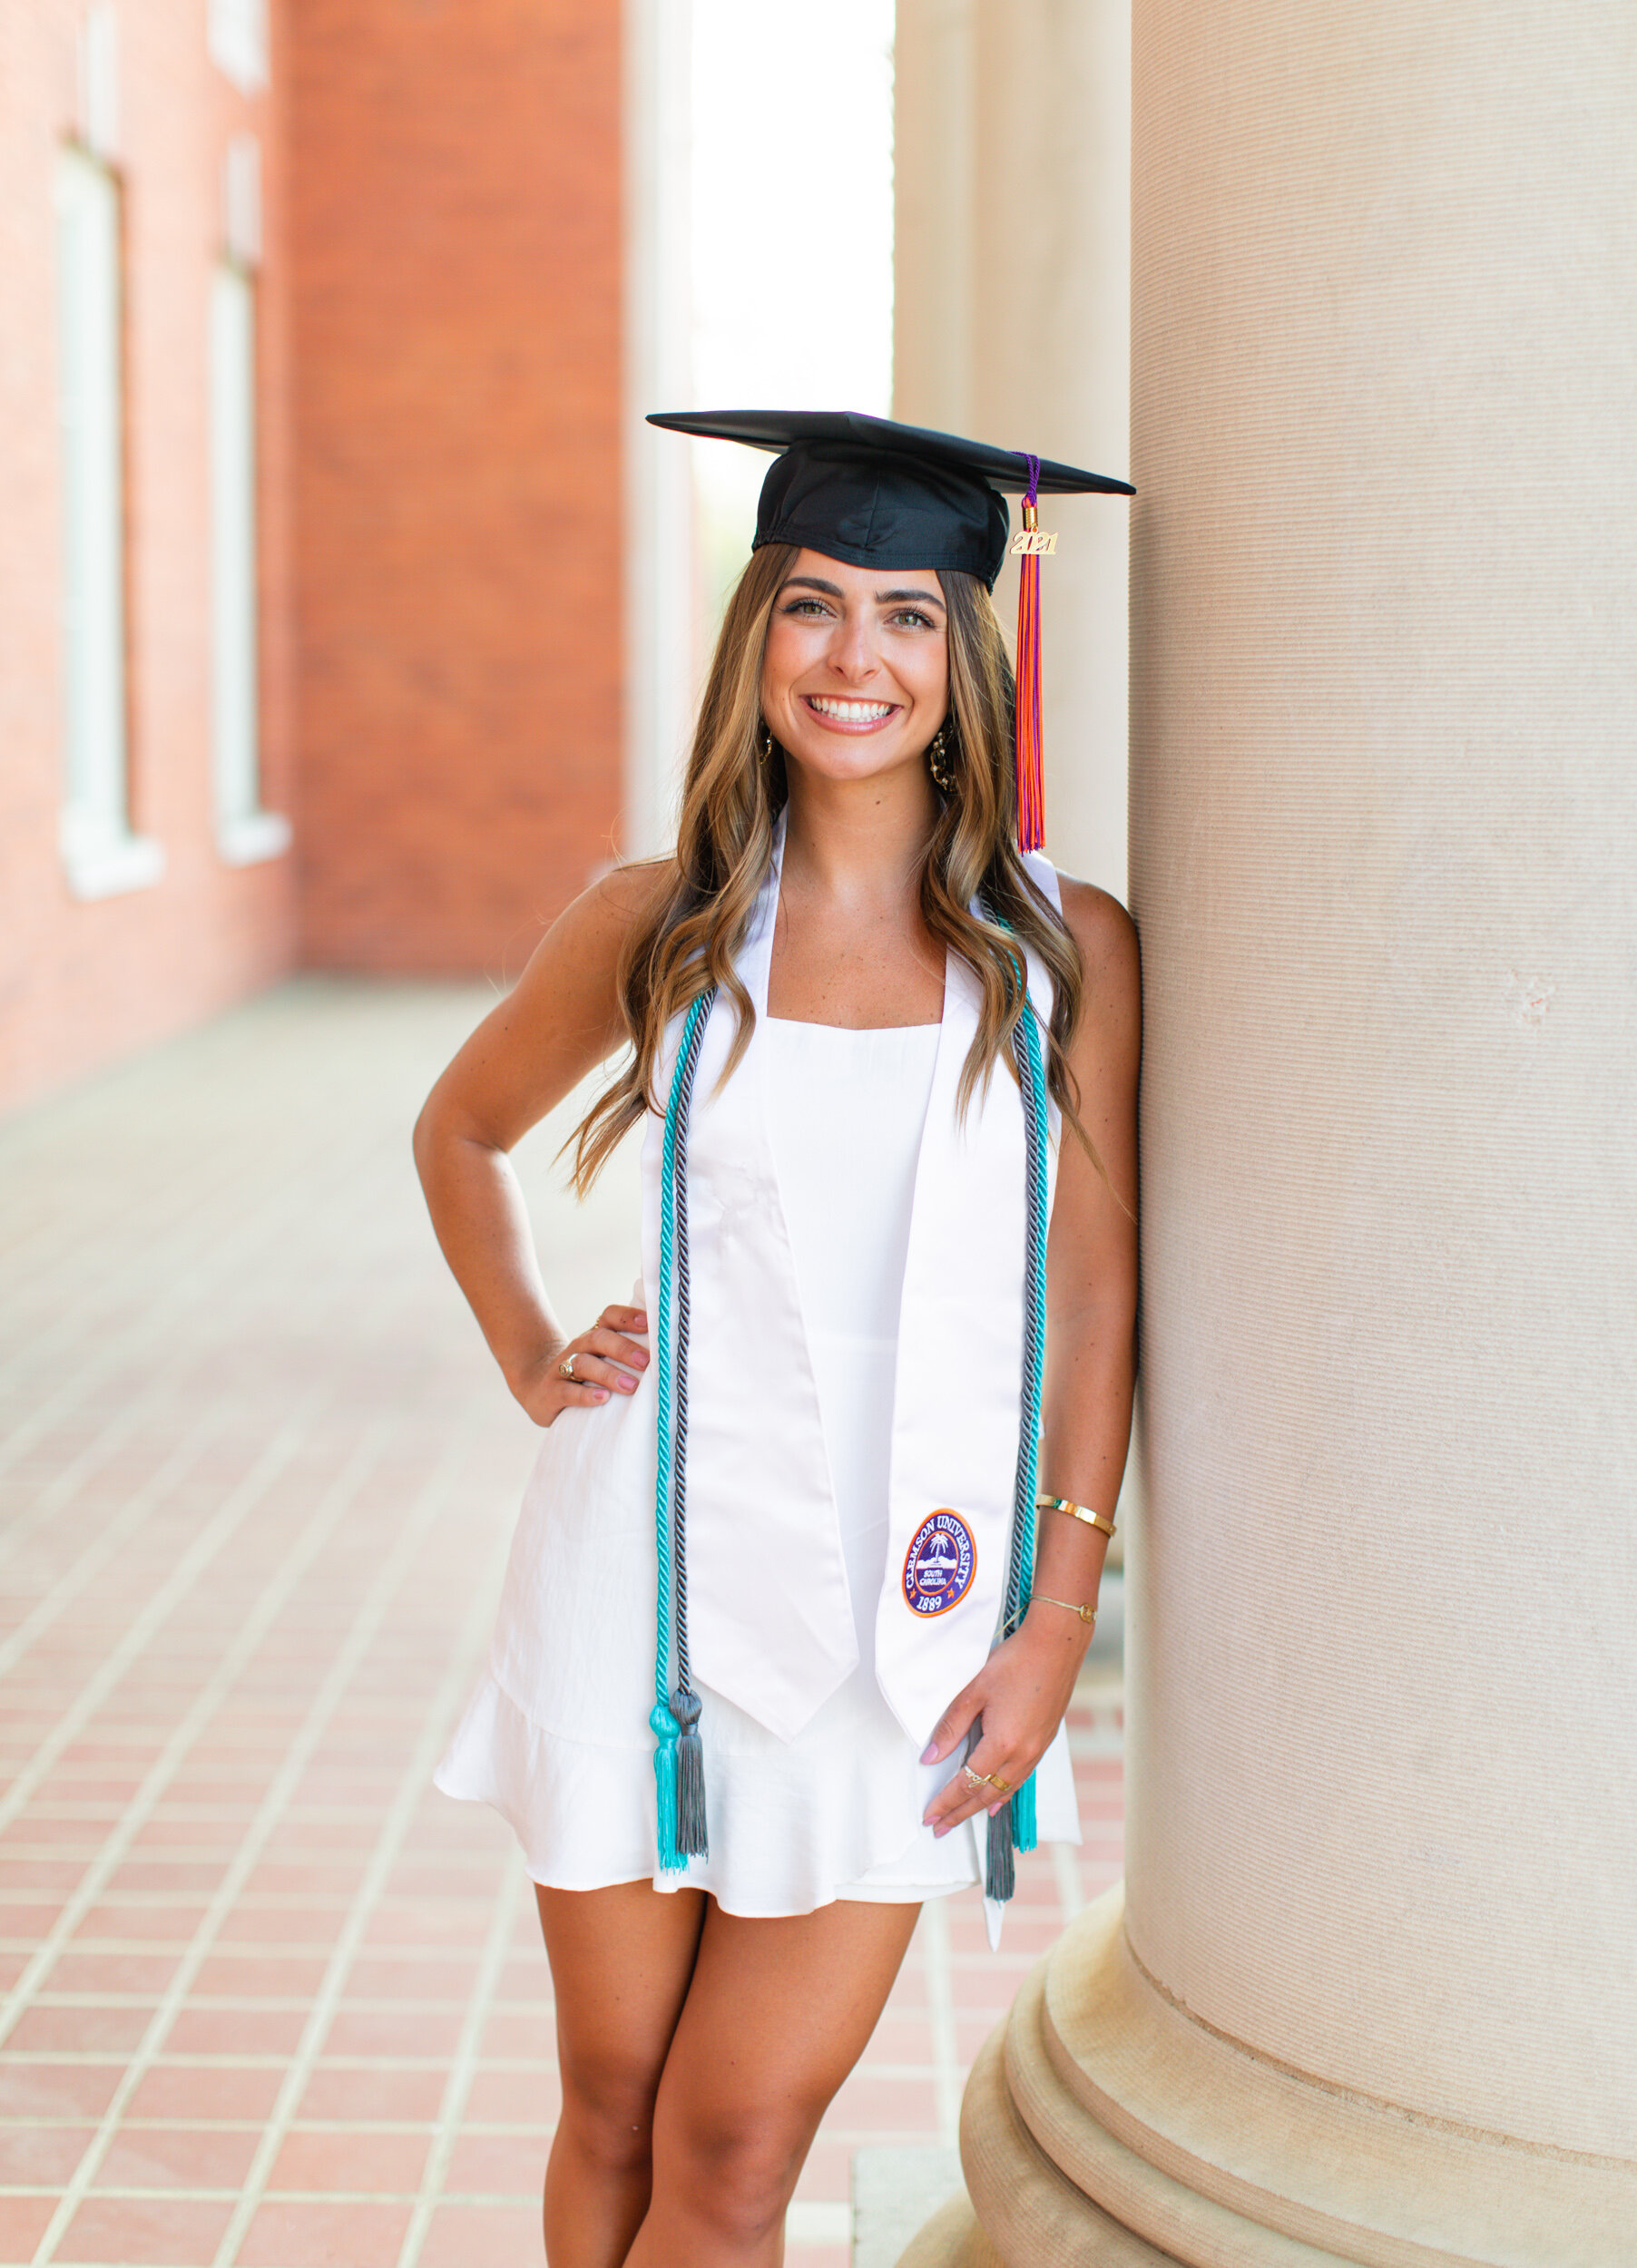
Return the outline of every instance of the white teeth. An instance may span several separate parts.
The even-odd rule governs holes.
[[[896,705],[891,703],[840,699],[824,697],[809,696],[810,705],[820,713],[840,721],[859,722],[878,720],[890,714]]]

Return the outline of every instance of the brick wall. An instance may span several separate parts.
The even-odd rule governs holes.
[[[620,135],[618,0],[293,0],[292,227],[296,342],[303,957],[322,966],[515,974],[541,927],[611,855],[620,786]]]
[[[166,872],[154,885],[87,904],[71,894],[57,846],[63,775],[62,560],[54,174],[58,147],[78,133],[75,51],[83,0],[6,0],[0,44],[0,1109],[195,1022],[296,964],[515,975],[542,926],[611,855],[620,797],[620,66],[616,0],[273,0],[270,91],[242,94],[209,59],[206,0],[116,0],[118,122],[113,154],[123,189],[129,711],[133,825],[164,847]],[[264,255],[258,288],[261,800],[296,822],[295,853],[253,866],[225,864],[216,846],[211,758],[211,618],[207,353],[211,281],[222,240],[221,169],[230,137],[251,132],[262,150]]]
[[[134,824],[164,846],[167,872],[156,885],[87,904],[71,896],[57,850],[62,771],[60,490],[54,171],[59,144],[75,135],[77,0],[5,0],[0,44],[0,1107],[25,1099],[189,1023],[278,974],[295,952],[295,872],[289,857],[246,868],[226,865],[216,852],[211,772],[207,327],[211,271],[221,243],[221,161],[230,134],[253,132],[262,143],[270,251],[259,316],[262,360],[261,572],[264,602],[262,764],[269,804],[288,810],[295,796],[288,615],[288,343],[280,299],[279,62],[270,95],[242,96],[207,59],[203,0],[128,0],[117,9],[117,126],[112,152],[123,189],[128,710]]]

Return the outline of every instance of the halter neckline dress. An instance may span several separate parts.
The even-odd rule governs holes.
[[[757,1018],[766,1117],[818,1397],[858,1647],[857,1664],[794,1736],[783,1739],[701,1679],[711,1852],[675,1874],[657,1871],[653,1821],[652,1607],[655,1575],[652,1500],[615,1501],[598,1487],[597,1433],[653,1414],[649,1374],[635,1395],[558,1417],[546,1445],[566,1426],[585,1429],[575,1447],[580,1484],[526,1496],[507,1585],[526,1581],[534,1610],[527,1675],[496,1654],[436,1775],[446,1794],[494,1805],[515,1828],[531,1876],[544,1886],[583,1890],[648,1878],[658,1888],[702,1887],[735,1915],[802,1914],[836,1899],[914,1901],[983,1881],[982,1814],[939,1840],[920,1823],[926,1804],[959,1767],[960,1755],[928,1767],[881,1692],[874,1666],[877,1609],[886,1579],[897,1344],[913,1199],[942,1025],[856,1029]],[[1065,1733],[1061,1729],[1036,1772],[1041,1840],[1080,1842]]]

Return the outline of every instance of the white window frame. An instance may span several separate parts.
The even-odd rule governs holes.
[[[292,833],[288,818],[262,809],[260,798],[259,706],[259,615],[257,561],[255,288],[253,277],[241,264],[224,258],[212,274],[210,318],[210,410],[212,621],[212,769],[217,846],[223,861],[242,865],[279,856],[289,849]]]
[[[59,843],[70,888],[79,899],[97,899],[154,885],[165,871],[163,848],[133,832],[130,822],[127,716],[120,192],[113,172],[82,148],[69,145],[59,151],[54,187],[59,274],[58,373],[63,496],[63,666],[64,789]]]
[[[269,49],[266,0],[209,0],[207,21],[207,44],[211,57],[220,70],[243,94],[254,94],[269,83]]]

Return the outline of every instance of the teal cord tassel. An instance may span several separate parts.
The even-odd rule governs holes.
[[[1035,1778],[1033,1771],[1012,1794],[1009,1804],[1014,1844],[1019,1853],[1030,1853],[1037,1847]]]
[[[657,1739],[654,1755],[658,1851],[661,1871],[673,1872],[684,1870],[687,1862],[679,1847],[676,1831],[678,1770],[678,1726],[667,1704],[656,1703],[648,1719]]]
[[[678,1688],[671,1696],[670,1710],[682,1729],[677,1745],[676,1836],[679,1852],[689,1856],[709,1856],[702,1746],[697,1727],[701,1706],[697,1694]]]

